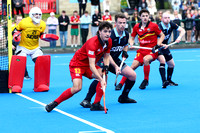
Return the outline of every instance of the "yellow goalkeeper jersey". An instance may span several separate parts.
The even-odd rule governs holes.
[[[39,47],[39,40],[41,33],[45,32],[46,24],[42,19],[39,24],[35,24],[33,23],[31,18],[29,17],[28,17],[24,19],[17,25],[16,29],[20,31],[21,31],[21,40],[19,46],[25,47],[26,48],[30,50],[32,50],[38,47]]]

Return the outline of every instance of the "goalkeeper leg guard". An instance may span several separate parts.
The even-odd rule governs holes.
[[[25,56],[21,56],[13,55],[12,57],[10,69],[9,76],[9,81],[8,85],[9,89],[12,89],[12,92],[15,93],[20,93],[22,92],[23,82],[24,76],[26,65],[26,58]]]
[[[34,87],[34,91],[37,92],[44,92],[49,90],[50,74],[50,57],[49,55],[45,55],[43,56],[38,56],[36,61],[35,64],[35,74]]]

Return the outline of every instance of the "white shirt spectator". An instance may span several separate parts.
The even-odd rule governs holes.
[[[148,9],[151,15],[152,15],[156,14],[154,13],[157,12],[156,4],[155,0],[149,0],[145,1],[147,2]]]
[[[55,14],[53,12],[49,15],[52,16],[48,18],[46,24],[48,27],[48,29],[56,29],[58,24],[59,24],[58,21],[58,19],[54,16]]]

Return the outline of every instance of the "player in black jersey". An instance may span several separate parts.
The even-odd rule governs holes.
[[[160,63],[160,65],[159,69],[163,84],[162,88],[166,88],[168,85],[177,86],[179,85],[176,83],[175,83],[171,80],[175,64],[171,53],[168,47],[165,47],[165,48],[161,50],[159,54],[158,59]],[[175,42],[179,43],[184,35],[185,34],[185,30],[181,27],[174,23],[170,21],[170,17],[169,13],[165,12],[162,16],[161,22],[158,24],[160,29],[162,30],[165,35],[165,38],[163,42],[162,43],[164,44],[168,44],[168,41],[170,37],[173,30],[175,29],[179,31],[180,33],[178,37],[175,41]],[[167,78],[166,80],[165,73],[165,64],[166,62],[168,66],[167,73]]]
[[[121,95],[119,96],[118,101],[118,102],[123,103],[136,103],[136,101],[135,100],[128,97],[128,95],[131,89],[135,83],[136,75],[135,71],[124,63],[121,70],[119,68],[121,61],[119,58],[119,57],[122,52],[122,57],[128,58],[128,53],[127,55],[128,46],[129,34],[126,30],[125,32],[126,18],[124,15],[125,14],[120,13],[115,16],[115,21],[116,27],[111,31],[112,47],[110,51],[110,64],[107,70],[114,74],[118,74],[116,73],[120,72],[120,74],[128,78],[126,80],[124,89]],[[86,97],[80,104],[82,106],[86,108],[90,108],[92,111],[94,108],[93,103],[91,106],[90,102],[92,98],[96,91],[96,87],[98,82],[97,80],[94,80],[90,86],[89,90]]]

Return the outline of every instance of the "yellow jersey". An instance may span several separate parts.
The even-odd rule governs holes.
[[[21,40],[19,46],[25,47],[26,48],[30,50],[32,50],[38,47],[39,47],[39,41],[40,35],[44,32],[46,27],[46,24],[42,19],[39,24],[35,24],[33,23],[31,18],[29,17],[28,17],[26,18],[21,21],[20,22],[16,27],[17,30],[21,31]]]

